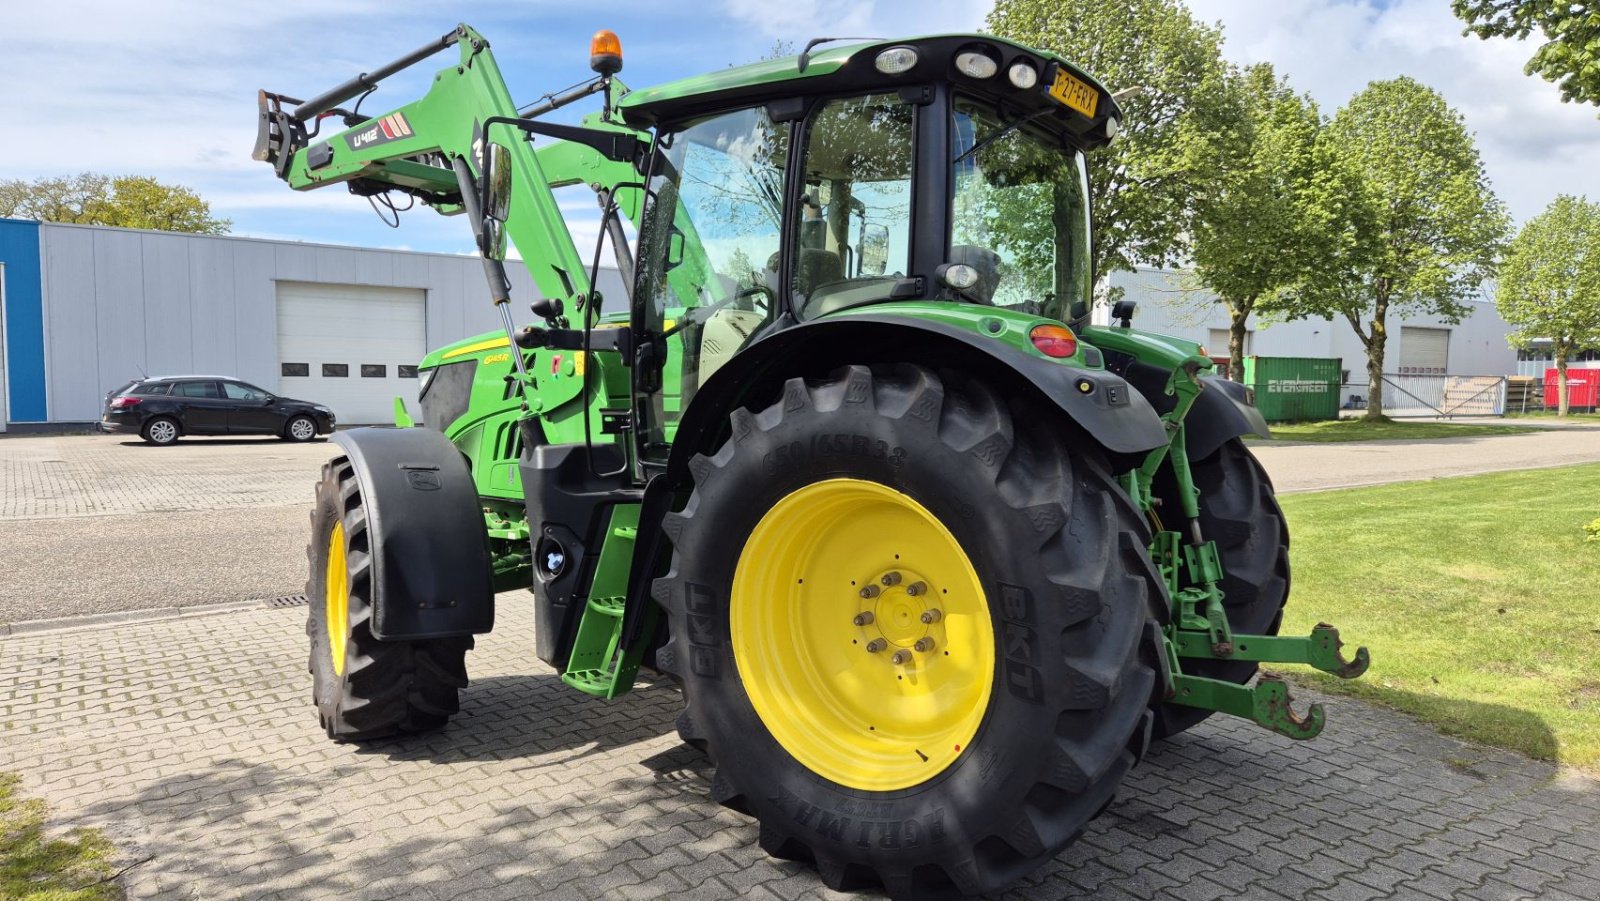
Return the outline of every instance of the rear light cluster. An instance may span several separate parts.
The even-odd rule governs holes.
[[[1071,358],[1077,352],[1077,338],[1071,330],[1062,325],[1042,324],[1031,329],[1029,336],[1034,347],[1047,356],[1054,358]]]
[[[120,396],[113,399],[110,404],[111,409],[124,409],[134,407],[141,403],[141,399],[137,397],[125,396]]]

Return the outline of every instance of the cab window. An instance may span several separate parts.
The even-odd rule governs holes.
[[[810,318],[842,308],[889,299],[892,288],[909,267],[914,121],[914,109],[895,93],[829,100],[813,115],[806,130],[803,164],[804,192],[797,212],[796,249],[790,283],[795,308],[800,318]]]

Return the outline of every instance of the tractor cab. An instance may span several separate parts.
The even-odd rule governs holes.
[[[676,336],[666,355],[668,388],[655,447],[660,447],[699,386],[749,343],[776,332],[846,311],[889,311],[894,303],[939,302],[1008,312],[1043,322],[1085,319],[1092,287],[1085,153],[1115,138],[1121,113],[1105,88],[1058,57],[987,36],[956,35],[828,48],[628,93],[616,105],[623,123],[655,132],[637,250],[634,332]]]

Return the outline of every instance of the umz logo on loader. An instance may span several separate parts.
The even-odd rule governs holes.
[[[346,140],[352,150],[358,150],[413,136],[413,131],[402,113],[394,113],[376,121],[369,128],[347,135]]]

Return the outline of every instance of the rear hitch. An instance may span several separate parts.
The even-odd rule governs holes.
[[[1343,644],[1338,629],[1328,623],[1319,623],[1307,637],[1232,634],[1232,648],[1220,649],[1213,644],[1210,633],[1196,630],[1176,630],[1172,639],[1178,657],[1304,664],[1344,679],[1354,679],[1364,674],[1370,666],[1370,656],[1366,647],[1358,647],[1352,659],[1346,660],[1342,652]]]
[[[1325,725],[1325,713],[1321,704],[1312,703],[1303,717],[1295,712],[1288,686],[1281,676],[1264,672],[1253,686],[1187,675],[1174,675],[1174,694],[1169,700],[1173,703],[1222,712],[1250,720],[1274,732],[1296,740],[1311,739],[1320,734]]]

